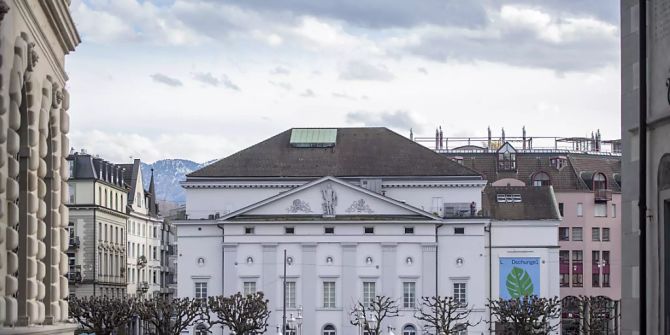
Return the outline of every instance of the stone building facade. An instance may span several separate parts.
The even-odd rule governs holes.
[[[641,323],[646,324],[646,334],[666,334],[670,333],[670,238],[670,59],[670,2],[662,0],[646,0],[646,35],[641,35],[640,12],[640,0],[621,0],[621,123],[624,152],[622,159],[623,185],[622,212],[623,239],[622,244],[625,251],[623,259],[622,314],[622,334],[641,334]],[[641,224],[639,216],[640,177],[642,152],[640,146],[640,99],[643,74],[646,74],[646,151],[646,167],[643,171],[646,187],[646,221]],[[640,254],[640,224],[646,226],[646,272],[641,271]],[[646,42],[646,69],[641,67],[639,46],[643,38]],[[641,321],[641,284],[646,287],[646,311]]]
[[[64,56],[74,50],[81,41],[69,13],[69,1],[61,0],[48,1],[30,0],[26,1],[4,0],[0,2],[0,203],[0,317],[0,333],[35,332],[35,324],[43,324],[43,331],[56,333],[71,332],[72,328],[62,325],[68,319],[68,286],[67,282],[68,260],[65,252],[68,247],[67,225],[68,221],[68,210],[65,204],[68,198],[67,178],[69,173],[65,159],[69,149],[68,137],[69,127],[69,94],[65,88],[67,79],[64,69]]]
[[[122,177],[124,172],[122,167],[86,153],[73,153],[67,160],[70,172],[69,187],[69,206],[70,217],[68,226],[69,236],[69,245],[68,252],[70,293],[79,296],[101,296],[120,297],[126,295],[126,246],[127,220],[126,207],[128,192]]]
[[[302,313],[304,322],[299,329],[286,329],[282,334],[357,334],[360,330],[350,324],[350,313],[355,303],[379,294],[398,299],[401,316],[384,321],[383,330],[391,329],[398,334],[421,334],[425,326],[414,317],[422,296],[451,296],[475,308],[470,320],[474,324],[489,317],[486,305],[487,298],[495,299],[508,291],[502,280],[509,268],[495,266],[501,261],[532,261],[534,293],[545,297],[558,295],[557,205],[551,201],[542,202],[546,210],[543,215],[515,224],[500,222],[506,218],[495,211],[493,246],[487,247],[492,219],[482,214],[482,192],[487,183],[478,172],[458,164],[385,128],[340,128],[336,129],[291,129],[188,175],[183,185],[187,192],[186,220],[176,220],[178,239],[178,296],[203,298],[212,295],[263,291],[270,301],[270,333],[281,331],[283,299],[287,304],[287,318]],[[528,197],[515,190],[505,195],[520,194],[517,202],[496,203],[495,208],[505,211],[531,206],[535,194]],[[489,327],[484,321],[469,329],[469,333],[488,333]],[[533,240],[517,238],[524,230],[534,230]],[[228,329],[211,329],[216,334],[229,334]],[[286,253],[287,274],[283,277],[284,249]],[[287,295],[282,295],[283,278],[287,283]],[[543,188],[545,200],[552,194],[549,188]]]

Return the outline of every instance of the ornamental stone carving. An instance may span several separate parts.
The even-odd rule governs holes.
[[[8,13],[9,9],[10,9],[6,3],[2,0],[0,0],[0,21],[1,23],[6,13]]]
[[[322,205],[323,209],[323,216],[335,216],[335,208],[337,205],[337,195],[335,191],[329,183],[321,190],[323,201]]]
[[[348,213],[365,213],[370,214],[374,213],[374,212],[365,201],[364,199],[360,199],[353,202],[346,211]]]
[[[290,207],[286,208],[289,213],[312,213],[312,211],[310,205],[306,202],[300,199],[294,199]]]
[[[29,42],[28,45],[28,55],[27,53],[28,59],[28,71],[32,71],[35,67],[39,58],[39,57],[35,49],[36,45],[34,42]]]

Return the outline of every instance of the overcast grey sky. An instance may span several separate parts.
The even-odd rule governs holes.
[[[600,128],[605,139],[620,137],[619,20],[618,1],[612,0],[420,0],[322,0],[72,0],[72,12],[84,42],[66,60],[71,96],[72,147],[86,149],[112,161],[128,161],[130,156],[149,162],[164,158],[185,158],[201,162],[223,157],[291,127],[314,126],[385,126],[407,136],[411,127],[416,135],[431,136],[436,126],[442,125],[446,136],[484,136],[488,125],[497,133],[503,126],[508,136],[519,135],[524,124],[530,136],[582,136]]]

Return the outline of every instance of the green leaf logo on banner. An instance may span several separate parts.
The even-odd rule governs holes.
[[[528,296],[533,295],[534,291],[534,287],[531,278],[528,273],[524,270],[517,267],[513,267],[511,271],[506,278],[506,286],[509,294],[511,298],[518,298],[524,296]]]

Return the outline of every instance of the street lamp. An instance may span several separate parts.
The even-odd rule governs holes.
[[[358,321],[358,327],[359,335],[362,335],[362,331],[364,327],[365,317],[363,314],[362,310],[360,308],[356,307],[355,310],[355,315]]]
[[[298,309],[298,314],[296,318],[296,321],[298,329],[298,335],[302,335],[301,327],[303,322],[303,308],[301,304]]]

